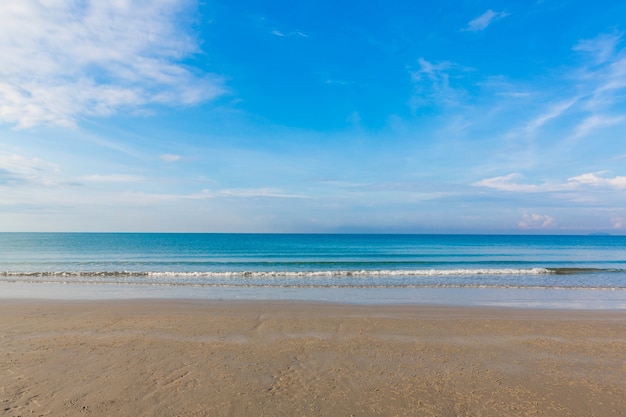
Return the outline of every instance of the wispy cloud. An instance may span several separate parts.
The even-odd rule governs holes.
[[[136,183],[145,181],[147,179],[141,176],[124,174],[95,174],[80,176],[70,176],[64,173],[60,166],[51,162],[38,158],[30,158],[22,155],[0,152],[0,187],[20,189],[26,189],[29,187],[61,187],[69,185],[72,187],[79,185],[102,183]]]
[[[626,189],[626,176],[602,177],[601,173],[588,173],[573,177],[568,178],[567,181],[555,182],[545,182],[538,184],[522,183],[518,181],[523,177],[519,174],[513,173],[507,175],[489,178],[476,182],[472,185],[480,187],[484,187],[507,192],[521,192],[525,193],[569,191],[585,188],[603,188],[611,190],[619,190]]]
[[[280,37],[289,37],[293,36],[307,38],[310,36],[300,31],[294,31],[285,33],[276,29],[274,29],[270,32],[274,35]]]
[[[214,98],[225,91],[218,77],[210,74],[198,74],[179,63],[186,57],[199,51],[195,40],[178,20],[190,12],[190,2],[186,0],[127,0],[114,2],[67,0],[44,2],[33,0],[23,0],[19,2],[0,2],[0,54],[3,62],[0,68],[0,123],[10,123],[22,128],[43,124],[72,126],[81,118],[88,116],[109,116],[121,110],[132,110],[154,103],[173,105],[190,105]]]
[[[580,41],[573,49],[585,54],[586,62],[573,74],[578,83],[578,89],[586,93],[580,104],[581,109],[587,113],[587,117],[574,128],[573,138],[591,135],[595,130],[622,123],[624,118],[615,106],[623,102],[623,92],[626,88],[626,50],[618,48],[621,41],[621,34],[613,33],[601,35],[593,39]]]
[[[623,122],[626,118],[623,116],[608,116],[595,114],[588,117],[575,127],[573,137],[576,138],[587,136],[591,133],[599,129],[612,126]]]
[[[593,39],[588,39],[580,40],[573,48],[574,51],[583,52],[588,54],[593,58],[594,63],[599,64],[609,61],[614,55],[620,40],[620,36],[616,33],[612,33],[610,34],[603,34]]]
[[[177,193],[159,192],[160,187],[154,187],[154,177],[124,173],[95,173],[84,175],[73,175],[63,171],[63,167],[40,158],[36,158],[0,151],[0,206],[20,204],[33,204],[51,207],[67,204],[70,200],[76,205],[110,204],[139,205],[162,202],[176,202],[227,199],[231,200],[262,199],[306,199],[310,197],[305,194],[273,187],[239,188],[217,187],[213,189]]]
[[[503,11],[499,12],[495,12],[490,9],[484,13],[480,16],[470,21],[465,28],[461,29],[464,31],[469,31],[474,32],[481,31],[487,28],[490,24],[507,16],[509,14]]]
[[[459,103],[464,91],[450,86],[450,72],[458,68],[450,62],[446,61],[434,63],[422,58],[418,59],[419,68],[416,69],[410,68],[409,73],[414,86],[414,93],[412,107],[419,107],[425,104],[433,104],[454,105]]]
[[[169,163],[171,163],[179,161],[181,158],[181,156],[180,155],[172,154],[162,154],[158,157],[163,161]]]
[[[23,184],[51,185],[57,182],[55,179],[60,171],[59,167],[56,165],[38,158],[28,158],[21,155],[0,152],[0,185]]]
[[[499,191],[522,192],[532,192],[545,191],[545,185],[526,184],[522,184],[516,181],[522,176],[516,173],[512,173],[507,175],[494,177],[481,180],[473,184],[474,186],[491,188]]]
[[[581,55],[579,65],[571,68],[562,74],[558,83],[558,88],[552,91],[548,88],[540,95],[547,104],[537,103],[538,114],[528,120],[523,130],[525,134],[533,136],[552,121],[562,123],[562,137],[568,141],[591,136],[599,130],[624,123],[626,119],[623,115],[623,93],[626,88],[626,50],[620,49],[621,33],[601,34],[596,38],[579,41],[572,49]]]
[[[261,198],[266,199],[306,199],[311,197],[300,194],[295,194],[274,188],[234,188],[230,189],[205,189],[195,192],[183,194],[165,193],[132,192],[116,193],[115,195],[107,194],[105,196],[107,200],[113,198],[121,202],[128,204],[141,205],[165,202],[173,202],[196,201],[224,199],[238,200],[257,199]]]
[[[551,105],[543,114],[541,114],[532,120],[527,124],[526,129],[528,133],[534,133],[538,129],[551,120],[559,117],[578,102],[579,98],[575,97],[575,98],[568,99],[562,102]]]

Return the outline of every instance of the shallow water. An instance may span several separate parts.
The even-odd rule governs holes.
[[[403,302],[560,307],[575,308],[623,308],[626,303],[626,236],[512,236],[490,235],[339,235],[215,234],[1,233],[0,238],[0,297],[69,298],[164,298],[299,299],[326,301],[399,303]]]

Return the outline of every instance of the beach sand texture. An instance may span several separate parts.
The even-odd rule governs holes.
[[[0,416],[460,416],[626,416],[626,314],[622,311],[560,311],[422,306],[359,306],[313,303],[271,302],[138,301],[54,302],[1,300],[0,305]]]

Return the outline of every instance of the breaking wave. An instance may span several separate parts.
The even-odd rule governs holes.
[[[125,277],[149,277],[156,278],[160,277],[229,278],[248,278],[315,277],[366,277],[437,276],[462,276],[485,275],[538,275],[555,273],[556,274],[571,274],[572,268],[568,268],[568,272],[559,272],[559,269],[539,268],[487,268],[475,269],[468,268],[464,269],[427,269],[405,270],[330,270],[308,271],[206,271],[185,272],[173,271],[168,272],[130,271],[40,271],[30,272],[8,271],[0,272],[0,277]]]

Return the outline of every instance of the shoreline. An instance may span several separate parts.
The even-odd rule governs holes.
[[[322,302],[373,305],[438,305],[470,307],[512,307],[522,309],[610,310],[626,310],[626,289],[522,288],[426,287],[416,288],[302,288],[232,287],[159,286],[153,285],[45,283],[27,283],[0,281],[0,299],[103,300],[156,299],[181,300],[197,299],[208,300],[284,301],[303,302]]]
[[[117,415],[194,416],[215,415],[278,416],[309,415],[368,416],[390,415],[454,416],[458,415],[513,416],[544,414],[556,417],[585,415],[622,416],[626,406],[626,387],[622,379],[626,368],[626,314],[621,311],[533,309],[423,305],[359,305],[318,302],[217,300],[15,300],[0,301],[0,352],[6,360],[0,363],[2,405],[6,415]]]
[[[175,298],[144,297],[136,298],[30,298],[21,297],[14,298],[0,296],[0,313],[8,306],[25,307],[34,306],[38,308],[45,307],[92,308],[97,307],[118,306],[132,308],[152,308],[158,305],[167,308],[245,308],[295,309],[302,308],[306,310],[353,310],[361,314],[367,315],[376,311],[389,311],[393,313],[398,313],[414,311],[444,311],[453,312],[458,311],[465,315],[476,313],[480,315],[488,315],[494,313],[514,314],[518,316],[542,318],[546,315],[551,316],[568,315],[572,317],[589,315],[614,316],[626,319],[626,310],[610,308],[605,309],[597,308],[561,308],[531,307],[512,305],[477,305],[451,304],[432,302],[427,303],[369,302],[354,302],[315,300],[286,299],[200,298],[187,297]]]

